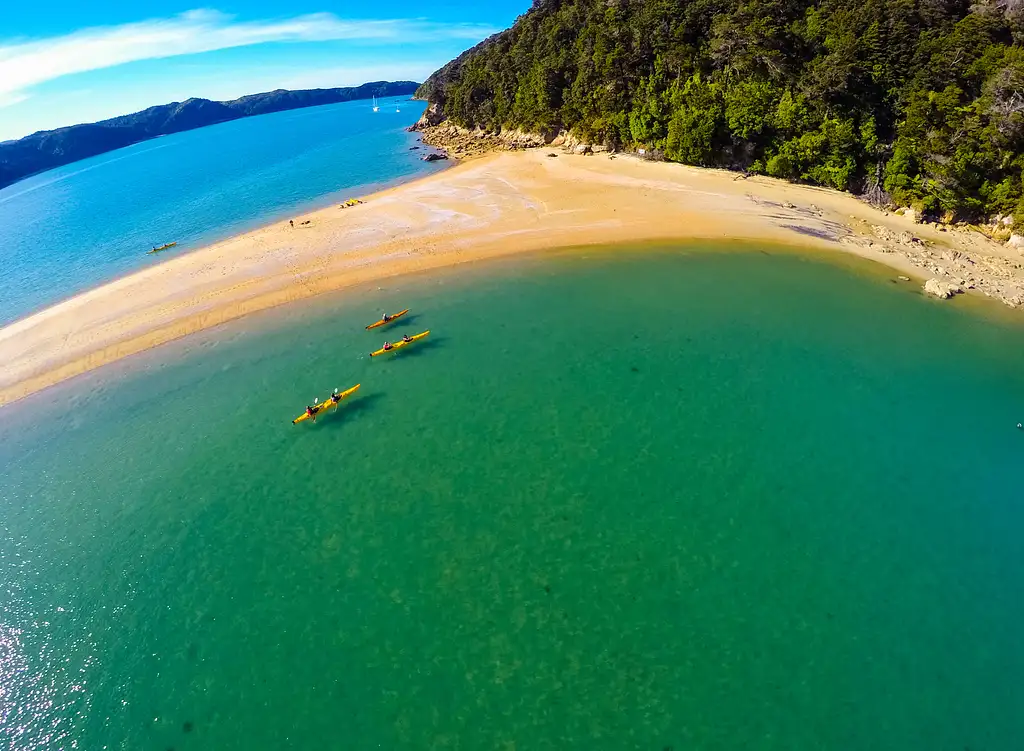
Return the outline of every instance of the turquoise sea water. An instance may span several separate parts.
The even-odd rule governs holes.
[[[664,251],[575,252],[408,278],[253,317],[130,360],[2,410],[0,426],[0,562],[5,598],[0,611],[0,736],[11,748],[210,749],[834,749],[1017,750],[1024,735],[1024,595],[1022,467],[1024,450],[1024,328],[970,315],[872,276],[785,254]],[[414,310],[390,335],[432,329],[427,341],[383,359],[366,356],[385,336],[361,329],[383,310]],[[360,381],[360,395],[312,425],[289,424],[311,398]]]
[[[425,105],[402,97],[381,101],[380,113],[372,113],[370,101],[358,101],[258,116],[155,139],[45,172],[0,190],[0,325],[122,274],[156,263],[168,257],[270,222],[442,168],[419,160],[422,151],[409,151],[417,139],[403,129],[418,118]],[[149,249],[177,240],[179,246],[157,256],[145,254]]]

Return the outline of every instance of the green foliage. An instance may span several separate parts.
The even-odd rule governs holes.
[[[706,165],[715,163],[716,145],[719,141],[723,120],[722,94],[719,85],[702,80],[699,74],[695,75],[687,81],[675,98],[678,104],[668,125],[668,135],[665,153],[669,159],[689,164]]]
[[[725,91],[725,120],[731,133],[743,140],[754,140],[766,130],[773,127],[773,115],[779,96],[778,90],[769,83],[752,80],[742,80]]]
[[[445,114],[459,124],[493,129],[520,128],[551,133],[564,129],[617,147],[659,149],[669,158],[687,163],[751,169],[779,177],[856,191],[877,179],[896,202],[930,211],[971,216],[1000,212],[1024,216],[1024,51],[1014,42],[1024,39],[1024,13],[1007,4],[946,3],[935,0],[535,0],[533,7],[510,28],[467,52],[430,77],[418,94],[442,104]]]

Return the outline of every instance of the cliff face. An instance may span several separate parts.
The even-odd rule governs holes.
[[[460,55],[429,77],[416,94],[437,105],[437,112],[457,127],[497,134],[511,130],[537,134],[548,142],[564,131],[586,143],[633,150],[688,164],[734,168],[791,180],[868,193],[875,200],[913,207],[925,215],[950,219],[1013,214],[1018,230],[1024,227],[1024,9],[1019,2],[910,0],[538,0],[513,26]]]
[[[148,108],[142,111],[91,124],[78,125],[36,133],[19,140],[0,143],[0,189],[29,175],[159,136],[193,129],[240,118],[279,111],[378,97],[408,95],[415,92],[419,84],[409,81],[395,82],[372,82],[356,87],[292,91],[281,90],[245,96],[232,101],[218,102],[197,98]]]

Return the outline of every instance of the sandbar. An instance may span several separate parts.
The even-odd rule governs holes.
[[[977,271],[981,290],[995,289],[997,279],[985,280],[985,269],[997,269],[1001,285],[1024,282],[1019,255],[976,233],[942,231],[869,206],[850,195],[758,177],[743,179],[735,173],[644,161],[634,157],[559,153],[546,148],[495,153],[367,197],[363,204],[346,208],[334,206],[270,225],[170,259],[76,296],[0,329],[0,406],[132,354],[263,309],[400,274],[434,269],[462,262],[572,246],[697,239],[759,241],[852,253],[886,264],[919,284],[923,278],[938,276],[955,280],[965,270]]]

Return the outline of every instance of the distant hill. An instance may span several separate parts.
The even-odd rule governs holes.
[[[83,124],[35,133],[19,140],[0,143],[0,189],[32,174],[163,135],[185,131],[223,122],[261,114],[370,98],[413,94],[420,84],[410,81],[367,83],[357,87],[292,91],[280,90],[244,96],[231,101],[219,102],[197,98],[151,107],[141,111],[90,124]]]

